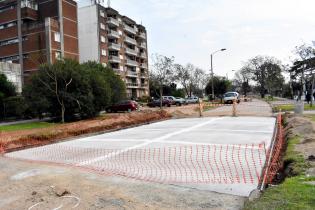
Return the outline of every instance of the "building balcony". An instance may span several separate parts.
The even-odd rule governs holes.
[[[134,27],[131,27],[125,24],[124,25],[125,32],[126,31],[130,33],[135,35],[137,31],[136,30]]]
[[[133,66],[138,66],[138,62],[134,61],[135,60],[126,59],[126,65]]]
[[[23,7],[25,8],[21,8],[21,17],[22,19],[26,19],[33,20],[33,21],[38,20],[38,15],[37,10],[27,7]]]
[[[146,34],[142,32],[140,32],[139,35],[140,38],[145,39],[146,39]]]
[[[119,21],[111,17],[110,16],[107,20],[107,23],[111,25],[116,26],[118,27],[119,25]]]
[[[125,53],[128,54],[132,55],[137,56],[138,52],[137,54],[137,51],[127,47],[125,49]]]
[[[146,59],[147,57],[146,53],[140,53],[140,57]]]
[[[127,88],[138,88],[139,86],[139,84],[137,83],[126,83]]]
[[[140,87],[141,85],[141,88],[147,88],[148,87],[148,83],[141,83]]]
[[[108,35],[110,37],[115,38],[119,38],[120,36],[118,32],[113,30],[109,30]]]
[[[133,45],[137,45],[137,44],[136,40],[127,36],[125,38],[125,42],[126,42]]]
[[[118,63],[120,63],[120,58],[117,56],[111,56],[113,55],[109,56],[109,62]]]
[[[116,75],[117,75],[121,76],[122,72],[119,68],[112,68]]]
[[[145,69],[149,68],[148,67],[146,63],[141,63],[140,67]]]
[[[121,45],[114,43],[109,43],[108,45],[108,49],[113,50],[117,50],[118,52],[121,48]]]
[[[130,77],[138,77],[138,73],[134,71],[127,71],[127,76]]]
[[[148,73],[144,72],[141,72],[140,75],[141,78],[148,78]]]
[[[141,42],[139,46],[144,49],[146,49],[147,45],[146,47],[146,43],[142,42],[142,44]]]

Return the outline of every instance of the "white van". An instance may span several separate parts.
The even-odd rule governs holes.
[[[235,92],[228,92],[224,94],[224,96],[223,100],[224,104],[226,104],[233,103],[234,99],[237,103],[240,103],[240,97],[239,93]]]

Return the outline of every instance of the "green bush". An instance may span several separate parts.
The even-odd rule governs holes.
[[[69,121],[79,118],[89,118],[95,116],[107,106],[125,98],[126,94],[126,89],[124,83],[118,75],[111,69],[95,62],[88,62],[80,65],[77,61],[66,59],[65,60],[59,61],[51,65],[46,64],[41,66],[39,71],[32,76],[31,81],[23,90],[23,95],[25,96],[27,104],[31,107],[33,107],[32,111],[38,116],[40,116],[44,113],[50,113],[52,117],[61,118],[62,123],[66,120]]]
[[[8,117],[23,118],[26,110],[28,108],[23,97],[19,96],[11,96],[13,97],[9,97],[3,100],[4,108],[4,114],[6,118]]]

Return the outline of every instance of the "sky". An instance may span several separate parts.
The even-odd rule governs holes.
[[[228,74],[230,78],[234,75],[233,70],[238,70],[249,59],[257,55],[263,55],[274,56],[281,60],[285,64],[290,64],[294,56],[293,51],[295,47],[304,43],[311,44],[315,39],[315,19],[314,14],[315,4],[315,0],[111,0],[111,7],[117,10],[122,14],[128,16],[138,22],[143,24],[147,30],[149,55],[156,53],[168,56],[174,56],[176,63],[184,64],[191,63],[207,71],[210,71],[210,54],[215,51],[222,48],[226,48],[228,50],[214,54],[213,65],[215,74],[224,76]],[[79,0],[79,6],[83,6],[90,2],[90,0]],[[105,0],[103,5],[107,5],[107,0]]]

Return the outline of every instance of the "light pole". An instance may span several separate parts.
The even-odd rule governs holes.
[[[212,53],[211,54],[211,79],[212,93],[212,100],[214,100],[214,80],[213,65],[213,55],[219,52],[227,50],[224,48],[221,49],[216,51]]]

